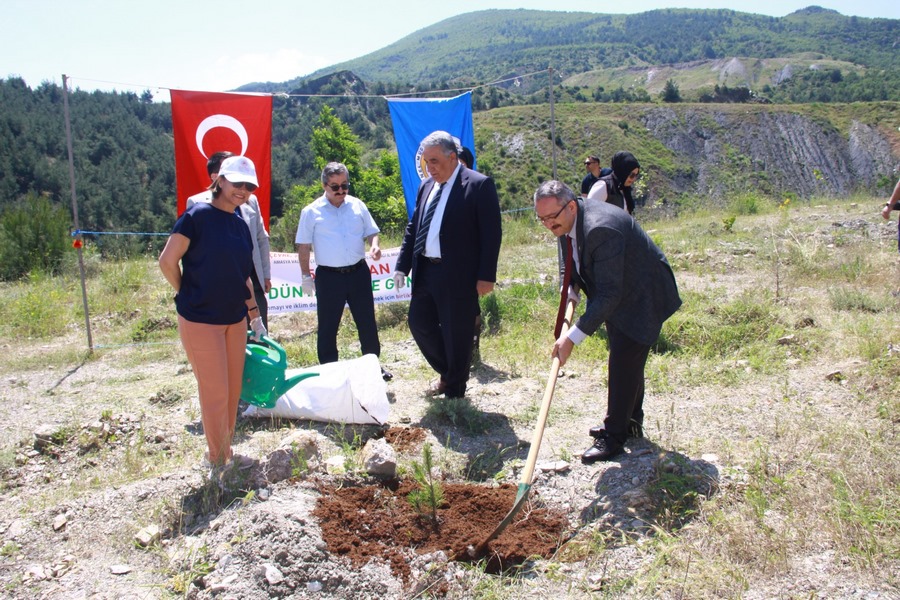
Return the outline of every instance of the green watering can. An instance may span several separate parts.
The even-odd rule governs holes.
[[[263,336],[260,342],[248,340],[245,353],[245,361],[240,398],[246,402],[264,408],[273,408],[276,404],[278,398],[304,379],[318,375],[318,373],[302,373],[286,380],[285,375],[287,364],[286,352],[279,344],[267,336]],[[253,332],[248,332],[249,337]]]

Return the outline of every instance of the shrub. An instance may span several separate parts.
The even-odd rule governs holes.
[[[70,221],[67,211],[46,198],[29,195],[21,202],[5,209],[0,216],[0,279],[7,280],[18,279],[33,270],[38,270],[54,273],[58,271],[68,244],[68,232]]]

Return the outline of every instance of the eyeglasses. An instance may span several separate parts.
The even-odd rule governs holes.
[[[340,184],[328,184],[328,186],[333,192],[337,192],[340,190],[349,190],[349,183],[344,183]]]
[[[572,200],[569,200],[554,214],[550,216],[546,216],[542,217],[537,215],[537,219],[542,223],[545,224],[550,221],[552,221],[559,217],[559,216],[569,203]]]
[[[633,172],[628,175],[627,180],[633,180],[635,181],[640,178],[641,174],[636,168],[637,173],[633,171]]]
[[[259,187],[249,182],[240,182],[234,183],[228,182],[232,184],[231,185],[237,189],[245,189],[249,192],[254,192]]]

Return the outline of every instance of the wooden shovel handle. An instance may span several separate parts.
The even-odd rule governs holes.
[[[545,389],[537,421],[526,462],[520,481],[524,485],[531,485],[534,471],[554,391],[560,367],[560,361],[558,357],[554,357]],[[570,299],[566,305],[566,309],[560,335],[565,335],[571,324],[576,303]]]

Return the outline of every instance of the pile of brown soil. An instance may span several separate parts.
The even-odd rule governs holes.
[[[416,513],[406,496],[418,487],[415,482],[402,481],[387,484],[344,488],[323,487],[314,514],[319,520],[323,538],[330,552],[349,558],[358,567],[376,556],[389,561],[394,574],[408,581],[410,573],[408,559],[412,551],[420,555],[442,550],[453,560],[468,561],[486,559],[486,571],[495,573],[523,564],[528,558],[552,556],[561,543],[569,522],[564,514],[539,507],[536,498],[531,497],[512,523],[494,540],[487,545],[483,556],[473,556],[473,550],[497,527],[513,506],[517,491],[516,485],[506,484],[493,488],[471,484],[443,484],[445,502],[437,511],[437,523],[430,516]]]
[[[385,439],[398,453],[411,452],[418,452],[422,443],[427,438],[427,431],[420,427],[391,427],[384,432]]]

